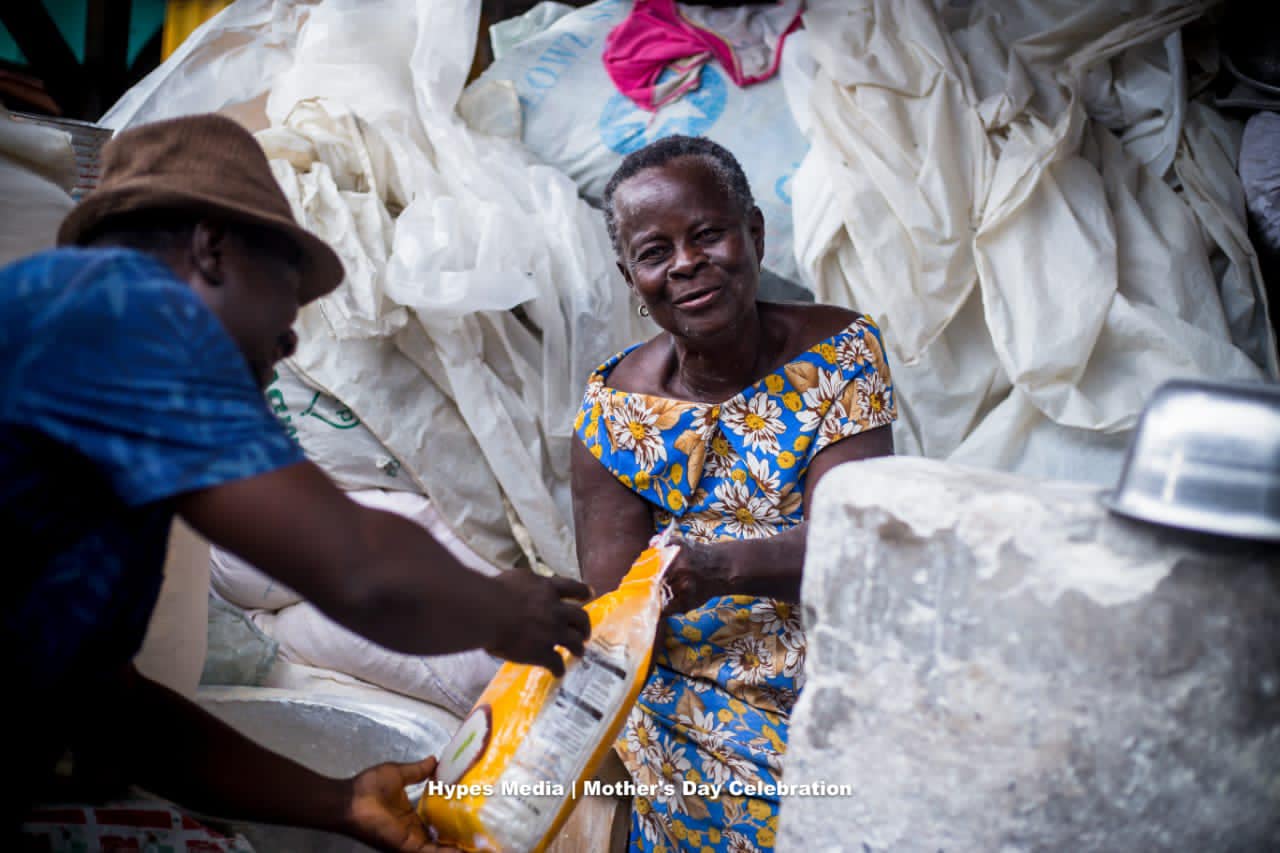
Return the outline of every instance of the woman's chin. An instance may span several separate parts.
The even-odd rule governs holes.
[[[721,339],[755,333],[756,327],[750,322],[746,312],[735,310],[725,300],[720,300],[704,309],[693,311],[673,311],[674,325],[679,336],[694,339]]]

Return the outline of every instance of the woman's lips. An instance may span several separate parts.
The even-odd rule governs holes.
[[[675,307],[683,311],[699,310],[713,303],[722,291],[722,287],[713,287],[702,289],[672,301]]]

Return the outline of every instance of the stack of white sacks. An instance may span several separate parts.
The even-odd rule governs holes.
[[[248,612],[252,623],[277,642],[279,655],[285,663],[349,674],[374,685],[442,707],[462,717],[497,670],[498,662],[482,651],[425,657],[394,654],[338,625],[292,590],[273,581],[249,564],[215,547],[211,557],[211,584],[214,594]],[[428,499],[411,492],[390,492],[378,489],[348,491],[350,497],[365,505],[400,514],[425,527],[466,566],[488,574],[498,571],[464,545],[440,519]]]
[[[265,683],[288,683],[300,673],[323,671],[347,674],[378,687],[433,704],[463,717],[497,668],[498,662],[483,651],[424,657],[394,654],[337,624],[296,593],[231,554],[215,547],[210,554],[210,585],[213,595],[245,611],[251,623],[274,641],[279,661],[262,676]],[[284,426],[337,484],[359,503],[402,515],[426,529],[469,569],[492,575],[499,570],[468,547],[440,517],[434,506],[403,475],[400,463],[349,408],[324,391],[306,384],[287,361],[278,366],[275,379],[267,389],[267,401]]]

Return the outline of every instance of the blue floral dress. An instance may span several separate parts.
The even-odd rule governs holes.
[[[653,505],[655,532],[671,526],[688,539],[704,542],[769,537],[801,523],[807,469],[816,453],[841,439],[892,422],[896,416],[893,388],[878,328],[868,318],[860,318],[722,404],[694,403],[617,390],[605,384],[613,368],[635,347],[612,357],[592,374],[574,430],[591,452],[615,477]],[[789,715],[803,682],[806,642],[797,607],[781,601],[740,595],[719,597],[665,622],[650,676],[616,746],[637,785],[649,786],[653,794],[634,798],[631,847],[641,851],[706,850],[747,853],[772,850],[778,826],[778,798],[757,790],[780,784]]]

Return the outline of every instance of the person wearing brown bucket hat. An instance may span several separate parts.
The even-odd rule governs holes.
[[[275,362],[292,352],[297,307],[340,286],[343,267],[332,250],[295,221],[260,147],[248,132],[222,116],[194,116],[140,127],[119,134],[106,148],[100,185],[64,220],[56,248],[0,268],[0,533],[10,550],[9,585],[0,602],[0,662],[18,715],[9,766],[26,795],[7,799],[0,832],[17,833],[34,802],[67,801],[67,758],[74,783],[108,767],[116,783],[131,783],[211,814],[336,830],[383,850],[435,850],[403,788],[432,774],[435,761],[379,765],[345,781],[325,778],[253,744],[188,701],[143,677],[132,664],[156,603],[170,524],[176,515],[209,540],[295,590],[336,621],[386,648],[410,654],[439,654],[481,647],[500,657],[564,671],[558,647],[580,655],[589,632],[585,584],[513,570],[489,578],[465,568],[424,529],[399,516],[359,505],[346,497],[285,433],[261,395]]]
[[[273,177],[265,154],[252,135],[231,119],[212,113],[147,124],[126,132],[107,143],[102,153],[102,172],[98,186],[66,217],[58,231],[58,245],[86,245],[114,219],[123,219],[143,212],[182,211],[274,230],[298,246],[300,261],[300,303],[305,304],[338,288],[344,277],[342,262],[324,241],[296,223],[289,203]]]
[[[263,150],[246,130],[225,116],[206,114],[153,123],[124,132],[104,146],[99,186],[66,216],[58,232],[58,244],[86,246],[119,245],[141,248],[175,248],[174,243],[190,243],[196,223],[213,223],[217,237],[225,230],[254,251],[234,253],[233,258],[248,260],[251,266],[229,280],[232,285],[244,284],[245,292],[206,286],[215,282],[206,273],[191,283],[238,344],[260,385],[268,384],[279,347],[287,357],[294,349],[290,328],[297,309],[339,287],[344,276],[341,260],[326,243],[296,223],[288,201],[274,179]],[[177,263],[194,256],[178,252]]]

